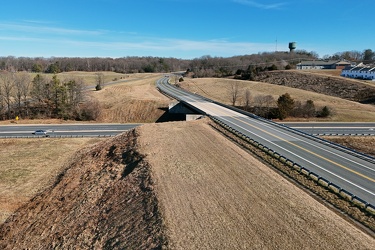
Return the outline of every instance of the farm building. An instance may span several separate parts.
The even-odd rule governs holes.
[[[300,70],[319,69],[319,70],[324,69],[343,69],[346,67],[351,65],[352,64],[346,61],[332,60],[313,60],[311,61],[302,61],[296,65],[296,68]]]

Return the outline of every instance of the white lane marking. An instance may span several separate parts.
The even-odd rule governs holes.
[[[305,140],[301,140],[301,139],[296,137],[291,134],[287,134],[287,133],[281,130],[278,130],[274,127],[268,124],[260,123],[259,121],[251,119],[248,117],[246,117],[246,119],[253,122],[267,127],[272,130],[282,134],[291,138],[297,141],[301,141],[311,146],[319,149],[328,153],[336,156],[340,158],[355,164],[368,170],[375,172],[375,169],[372,168],[368,166],[362,164],[346,157],[342,155],[340,155],[327,149],[321,147],[310,142]]]
[[[309,163],[326,172],[348,183],[370,194],[375,196],[375,193],[372,192],[350,181],[318,165],[296,154],[282,147],[255,133],[241,126],[237,125],[235,125],[246,131],[257,136],[262,139],[277,147],[282,149],[287,152]],[[219,118],[225,120],[230,123],[233,123],[228,120],[224,118]]]
[[[235,124],[228,120],[222,117],[220,118],[250,133],[251,134],[255,135],[273,145],[284,150],[289,153],[307,162],[328,173],[354,186],[372,195],[375,195],[374,193],[348,180],[322,167],[296,154],[284,148],[253,132],[239,125]],[[228,112],[229,110],[222,107],[216,104],[208,102],[198,102],[190,97],[189,96],[185,96],[186,98],[194,101],[194,103],[200,103],[201,105],[206,104],[211,104],[208,106],[212,106],[220,109],[218,110],[222,113]],[[291,137],[297,140],[297,141],[301,141],[301,140],[285,133],[275,129],[274,127],[270,127],[270,125],[263,123],[262,124],[262,125],[272,129],[273,130]],[[236,114],[237,117],[245,117],[246,119],[250,119],[250,118],[232,110],[230,110],[230,112]],[[213,111],[207,110],[211,112],[206,112],[208,113],[212,113],[214,117],[215,116],[223,116],[221,115],[223,114],[219,115]],[[332,152],[326,150],[321,148],[322,150],[333,154]],[[309,144],[315,147],[320,148],[315,145],[308,143]],[[260,122],[258,121],[254,120],[256,123],[260,124]],[[344,158],[342,159],[347,159],[339,155],[338,156]],[[189,102],[190,106],[191,105],[193,104]],[[357,163],[357,164],[361,165],[362,164]]]
[[[272,126],[268,124],[251,118],[235,111],[228,109],[216,104],[208,102],[198,102],[194,101],[194,103],[189,104],[193,105],[196,103],[206,104],[211,104],[213,108],[219,109],[222,114],[224,115],[217,115],[220,116],[225,116],[242,117],[250,121],[259,125],[267,127],[272,130],[278,133],[280,133],[297,141],[301,141],[311,146],[326,152],[342,159],[350,162],[368,170],[375,172],[375,169],[357,162],[342,155],[340,155],[329,150],[321,147],[317,145],[311,143],[305,140],[301,140],[301,138],[298,138],[281,130],[279,130],[273,126]],[[208,108],[207,107],[208,112],[204,111],[207,113],[210,113],[210,109]],[[187,96],[185,98],[192,99],[191,97]],[[235,114],[235,116],[231,115],[230,114],[230,113]]]

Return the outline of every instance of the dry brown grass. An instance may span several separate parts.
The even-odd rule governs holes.
[[[344,146],[355,150],[372,156],[375,157],[375,137],[373,136],[324,136],[323,138],[330,141],[337,143]]]
[[[366,249],[373,245],[373,238],[369,237],[290,183],[229,142],[204,124],[186,123],[155,124],[146,129],[141,129],[142,151],[153,166],[153,170],[158,186],[157,192],[161,200],[174,249],[212,249],[216,248],[237,249],[245,248],[272,249],[280,248],[289,249],[315,248],[338,249]],[[49,139],[12,139],[0,140],[0,223],[4,221],[9,214],[51,183],[76,150],[95,143],[98,139]],[[103,109],[99,122],[152,122],[163,113],[156,108],[167,106],[169,100],[156,90],[154,84],[160,75],[148,75],[142,79],[136,78],[131,81],[107,86],[101,91],[93,92],[89,94],[101,103]],[[375,108],[360,104],[301,90],[257,82],[241,81],[241,89],[249,88],[253,96],[257,94],[278,96],[287,92],[295,99],[306,100],[306,95],[317,105],[334,107],[335,115],[328,120],[335,121],[375,121]],[[229,104],[227,87],[231,80],[221,79],[185,79],[184,86],[195,92]],[[45,121],[41,123],[57,122]]]
[[[368,249],[375,244],[374,238],[362,232],[340,216],[285,179],[214,130],[202,121],[156,124],[139,127],[141,147],[141,152],[147,155],[145,159],[152,165],[158,198],[164,215],[167,232],[170,238],[170,249],[352,249]]]
[[[64,161],[68,160],[71,155],[80,148],[98,141],[94,139],[10,139],[0,140],[0,223],[18,207],[26,202],[39,191],[45,188],[54,177],[60,172]],[[102,91],[91,91],[90,96],[98,100],[101,104],[102,110],[99,122],[117,122],[121,123],[132,122],[154,122],[165,112],[158,108],[167,107],[169,99],[158,92],[155,87],[155,81],[159,78],[160,74],[131,74],[126,78],[127,82],[122,82],[107,86]],[[76,121],[65,121],[57,119],[53,119],[29,120],[18,120],[16,124],[58,124],[73,123]],[[61,77],[81,77],[88,83],[95,80],[95,72],[71,72],[58,74]],[[105,72],[105,81],[110,81],[115,77],[120,78],[123,74]],[[14,121],[1,121],[0,124],[15,124]]]
[[[250,90],[252,97],[260,95],[272,95],[276,101],[281,94],[289,93],[294,100],[304,102],[309,99],[312,100],[317,108],[321,108],[327,106],[332,110],[333,114],[332,116],[326,119],[308,119],[311,121],[315,120],[320,121],[363,122],[375,122],[375,105],[368,105],[346,100],[339,98],[320,94],[313,92],[282,86],[259,82],[243,81],[228,79],[221,79],[211,78],[197,79],[185,78],[185,81],[181,85],[188,90],[218,101],[230,105],[230,97],[228,87],[235,81],[239,83],[239,93],[242,93],[238,102],[237,105],[241,104],[246,89]],[[290,118],[287,120],[299,120]]]
[[[22,205],[24,204],[36,194],[47,187],[61,171],[65,164],[74,154],[78,150],[88,145],[91,145],[103,139],[95,138],[66,139],[44,138],[36,139],[0,139],[0,223],[4,222],[6,218]]]
[[[342,78],[341,75],[342,70],[340,69],[334,69],[330,70],[297,70],[297,72],[300,72],[314,74],[321,76],[327,76],[339,78]],[[374,81],[366,80],[362,80],[347,78],[345,78],[345,80],[349,80],[357,83],[366,84],[371,86],[375,86],[375,82]]]
[[[91,98],[93,98],[99,101],[101,108],[101,114],[98,119],[99,122],[116,122],[125,123],[134,122],[139,123],[154,122],[165,112],[160,109],[168,106],[169,99],[164,96],[157,91],[155,85],[156,80],[160,78],[160,74],[155,74],[153,75],[149,75],[142,79],[136,79],[132,81],[106,86],[102,91],[94,91],[90,93]]]
[[[342,70],[340,69],[330,69],[326,70],[301,70],[303,71],[302,72],[314,74],[320,75],[331,76],[340,77]],[[301,72],[300,70],[296,70],[300,72]]]
[[[103,79],[105,83],[110,82],[115,80],[120,81],[125,80],[142,79],[147,78],[155,74],[142,73],[126,74],[106,71],[100,72],[91,72],[75,71],[72,71],[68,72],[64,72],[56,74],[58,78],[58,79],[62,79],[79,78],[83,80],[85,86],[95,86],[96,84],[97,78],[97,74],[99,73],[103,75],[104,79]],[[34,78],[37,74],[50,78],[54,75],[50,74],[44,73],[30,73],[31,77]]]

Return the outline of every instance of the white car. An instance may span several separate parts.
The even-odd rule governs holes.
[[[32,134],[36,135],[41,136],[49,137],[49,134],[48,136],[47,131],[43,130],[37,130],[32,133]]]

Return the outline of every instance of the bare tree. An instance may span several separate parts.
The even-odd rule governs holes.
[[[63,82],[67,89],[67,98],[68,98],[67,102],[72,106],[76,106],[81,102],[82,102],[84,98],[83,94],[83,90],[84,82],[82,78],[74,78]]]
[[[244,101],[244,108],[247,112],[250,108],[250,106],[252,97],[249,89],[247,89],[245,90]]]
[[[15,99],[17,106],[18,115],[21,115],[22,111],[22,101],[24,104],[25,110],[25,114],[27,117],[28,109],[28,100],[27,100],[30,89],[31,83],[31,79],[30,75],[26,72],[22,72],[15,75],[15,89],[14,93],[15,95]]]
[[[33,103],[33,108],[34,114],[40,115],[43,114],[50,116],[51,114],[50,102],[52,94],[52,90],[51,81],[46,77],[39,74],[38,74],[33,78],[32,82],[31,91],[31,100]]]
[[[239,82],[235,81],[231,82],[231,83],[229,87],[229,93],[231,100],[232,106],[235,106],[239,96]]]
[[[273,96],[271,95],[267,95],[263,98],[265,99],[264,101],[266,110],[266,114],[268,115],[272,107],[276,106],[276,102]]]
[[[5,106],[4,101],[4,97],[2,89],[2,81],[0,81],[0,118],[3,119],[4,115],[4,108]]]
[[[47,80],[42,75],[38,74],[33,78],[32,83],[32,91],[31,89],[32,98],[36,99],[40,104],[43,100],[45,95],[46,90],[45,89]]]
[[[255,96],[254,99],[255,113],[263,117],[267,117],[270,111],[270,109],[276,105],[275,99],[270,95],[257,95],[259,96]]]
[[[104,74],[100,72],[99,72],[97,73],[96,74],[96,87],[95,87],[97,91],[101,90],[104,86]]]
[[[7,118],[9,119],[11,118],[12,106],[12,102],[13,100],[12,95],[12,91],[14,86],[15,78],[14,73],[6,73],[0,75],[1,77],[1,84],[4,101],[6,105],[7,112]]]

